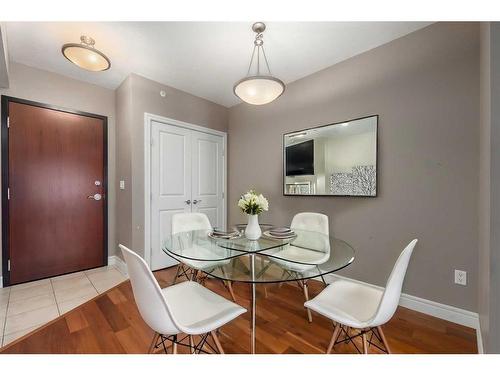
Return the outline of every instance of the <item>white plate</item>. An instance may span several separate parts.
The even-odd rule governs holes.
[[[276,236],[271,234],[269,230],[263,232],[263,235],[269,238],[275,239],[279,239],[284,240],[291,239],[297,237],[296,233],[295,232],[291,232],[289,235],[285,236]]]
[[[240,233],[236,233],[229,235],[218,235],[211,233],[209,233],[208,236],[213,239],[225,239],[227,240],[232,239],[236,239],[240,237],[241,237],[242,234]]]

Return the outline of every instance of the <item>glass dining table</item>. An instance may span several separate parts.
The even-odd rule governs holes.
[[[295,236],[291,238],[281,239],[263,236],[257,240],[248,240],[242,232],[237,238],[225,239],[211,237],[211,232],[206,230],[180,232],[169,236],[163,241],[162,249],[166,254],[180,262],[193,265],[200,269],[209,276],[223,280],[251,284],[251,352],[255,354],[256,336],[256,284],[279,283],[292,281],[305,282],[309,279],[318,278],[326,284],[324,275],[332,273],[347,267],[354,261],[355,253],[353,247],[343,240],[320,233],[303,230],[295,230]]]

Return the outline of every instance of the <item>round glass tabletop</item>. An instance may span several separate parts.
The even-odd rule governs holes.
[[[246,239],[243,235],[234,239],[211,238],[210,231],[202,230],[198,231],[181,232],[170,236],[163,242],[162,249],[168,255],[190,267],[201,270],[211,276],[230,281],[253,283],[265,283],[280,282],[313,278],[337,271],[351,264],[354,259],[354,249],[345,241],[316,232],[300,230],[295,230],[296,236],[289,239],[277,239],[263,236],[258,240],[254,241]]]

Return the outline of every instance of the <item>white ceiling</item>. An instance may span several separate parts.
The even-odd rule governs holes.
[[[62,23],[5,22],[9,54],[12,61],[59,73],[77,79],[114,89],[132,72],[228,107],[240,102],[233,94],[233,84],[246,74],[253,46],[254,34],[251,30],[251,23],[229,22],[126,22]],[[430,24],[419,22],[268,22],[264,38],[266,52],[272,72],[287,84],[346,59],[405,35]],[[61,45],[68,42],[78,42],[81,34],[92,36],[97,41],[95,46],[110,58],[112,65],[110,70],[96,73],[86,72],[69,63],[61,54]]]

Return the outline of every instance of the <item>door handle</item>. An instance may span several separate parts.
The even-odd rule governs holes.
[[[193,200],[193,204],[196,204],[202,201],[203,200],[195,200],[197,199]]]
[[[104,197],[101,194],[97,193],[93,195],[90,195],[86,198],[88,199],[92,199],[98,201],[102,199]]]
[[[191,199],[190,201],[189,199],[184,202],[189,205],[190,203],[191,205]]]

